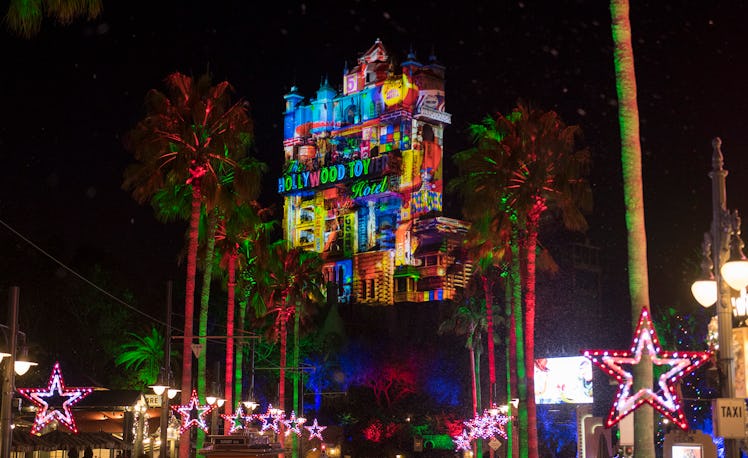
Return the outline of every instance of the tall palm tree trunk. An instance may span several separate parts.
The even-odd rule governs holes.
[[[280,339],[280,359],[279,363],[280,367],[279,372],[279,409],[280,409],[285,411],[285,378],[287,355],[287,318],[285,315],[281,317],[279,325]],[[281,446],[284,447],[284,441],[283,426],[281,423],[281,434],[279,434],[279,441]],[[282,311],[281,313],[286,313]]]
[[[536,306],[536,255],[539,219],[541,214],[546,208],[544,203],[538,198],[533,206],[527,217],[525,239],[526,254],[525,275],[523,279],[524,287],[525,311],[525,362],[527,381],[528,441],[528,454],[530,458],[536,458],[539,452],[538,445],[537,416],[535,400],[534,377],[535,357],[534,352],[535,340],[534,342]]]
[[[475,373],[474,371],[476,382],[476,403],[478,407],[482,404],[481,399],[481,385],[480,368],[480,364],[482,352],[482,342],[479,341],[477,347],[475,354]],[[476,440],[475,448],[473,456],[477,458],[482,458],[482,439]]]
[[[517,397],[516,390],[517,379],[516,368],[517,361],[516,352],[515,317],[512,311],[513,297],[512,280],[511,275],[508,275],[505,284],[505,314],[507,318],[507,335],[505,341],[506,353],[506,388],[507,404],[511,406],[511,400]],[[518,456],[518,443],[516,439],[516,429],[513,421],[509,421],[506,426],[507,438],[506,449],[509,457]],[[510,414],[514,416],[516,412],[509,410]]]
[[[198,342],[202,350],[198,356],[197,387],[198,397],[203,400],[207,394],[206,390],[207,352],[207,327],[209,307],[210,292],[212,280],[213,257],[215,249],[215,238],[217,222],[217,209],[212,209],[209,214],[207,223],[206,244],[205,258],[203,261],[203,272],[201,294],[199,312],[199,319]],[[197,429],[197,450],[201,449],[205,438],[205,432],[201,429]],[[218,396],[218,392],[213,394]]]
[[[181,399],[182,404],[187,405],[191,396],[192,348],[194,309],[195,280],[197,261],[198,233],[201,208],[201,199],[200,180],[196,179],[192,181],[192,205],[190,221],[188,250],[187,257],[185,303],[184,318],[185,316],[184,330],[183,351]],[[190,430],[188,429],[180,435],[179,458],[189,458],[191,446],[190,441]]]
[[[234,389],[235,397],[238,401],[242,399],[243,377],[243,364],[244,358],[249,351],[247,347],[246,343],[243,339],[240,343],[239,349],[236,353],[235,357],[234,380]],[[239,307],[238,329],[245,331],[246,329],[246,318],[247,302],[242,300]],[[254,347],[254,343],[250,343],[250,349]],[[250,396],[254,397],[254,394],[250,389]],[[254,369],[252,366],[252,372]],[[254,401],[253,397],[251,400]]]
[[[293,406],[298,416],[301,416],[303,412],[300,402],[301,401],[299,395],[299,384],[301,375],[300,370],[300,343],[299,339],[300,325],[300,315],[299,310],[296,310],[294,314],[294,338],[293,359],[292,364],[294,371],[292,376],[293,384]],[[299,442],[295,434],[293,437],[293,449],[292,454],[293,458],[297,458],[299,455]]]
[[[476,355],[474,348],[471,346],[468,350],[470,359],[471,381],[472,407],[472,411],[473,417],[477,416],[478,409],[477,396],[477,382],[476,363],[475,359]]]
[[[612,33],[614,45],[614,62],[617,87],[621,141],[621,153],[626,223],[628,236],[628,265],[632,323],[635,327],[643,307],[649,307],[649,298],[647,253],[641,161],[641,151],[636,83],[634,65],[628,0],[611,0],[610,6],[612,22]],[[647,408],[638,408],[634,413],[634,444],[637,456],[647,458],[655,456],[653,409]],[[651,364],[638,364],[633,367],[634,392],[642,388],[652,388],[653,369]]]
[[[228,259],[227,306],[227,321],[226,328],[227,332],[225,366],[225,383],[224,387],[225,407],[225,414],[228,416],[232,414],[234,402],[233,392],[234,350],[234,330],[236,271],[237,247],[235,244]],[[224,424],[224,431],[229,431],[232,423],[227,419]],[[238,397],[236,401],[242,401]]]
[[[493,299],[493,293],[491,289],[491,283],[486,274],[481,275],[484,292],[487,322],[487,341],[489,380],[489,408],[495,401],[496,376],[494,336],[493,313],[492,307]]]
[[[513,297],[512,301],[514,321],[516,357],[517,387],[517,392],[519,400],[518,414],[519,444],[519,457],[527,458],[529,449],[528,422],[528,391],[525,361],[524,336],[522,301],[522,285],[520,279],[520,264],[518,231],[515,226],[512,231],[512,240],[511,244],[512,254],[512,281]]]

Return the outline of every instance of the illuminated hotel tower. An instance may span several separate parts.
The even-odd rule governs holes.
[[[427,65],[416,62],[413,53],[397,70],[380,39],[359,58],[355,67],[344,71],[342,91],[337,91],[324,80],[315,97],[307,105],[295,86],[285,95],[284,134],[285,165],[283,175],[278,178],[278,191],[284,198],[283,236],[294,245],[321,253],[325,261],[324,271],[329,293],[341,303],[355,302],[376,305],[449,299],[464,285],[471,268],[456,255],[468,226],[464,222],[442,216],[442,197],[443,129],[452,117],[445,111],[444,68],[433,60]]]

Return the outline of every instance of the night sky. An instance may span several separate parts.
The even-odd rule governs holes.
[[[283,95],[295,84],[305,96],[312,96],[324,77],[335,87],[342,85],[342,71],[379,38],[399,63],[411,48],[422,63],[432,54],[447,68],[446,103],[454,123],[445,130],[445,165],[452,165],[449,155],[470,146],[465,127],[491,113],[509,111],[520,97],[543,109],[555,109],[568,124],[580,124],[593,158],[592,183],[595,201],[588,234],[591,243],[601,247],[604,272],[604,300],[616,308],[627,307],[625,261],[626,243],[609,10],[605,1],[507,2],[279,2],[221,1],[103,1],[103,15],[94,21],[78,21],[66,27],[46,21],[39,36],[29,39],[17,38],[4,29],[0,32],[2,104],[0,115],[0,156],[4,168],[0,186],[0,219],[76,271],[88,272],[93,264],[103,264],[135,297],[136,304],[155,313],[162,308],[163,282],[185,275],[175,261],[182,246],[185,223],[158,224],[149,205],[139,205],[121,187],[123,171],[132,158],[122,145],[122,137],[144,114],[143,98],[150,88],[163,89],[163,78],[174,70],[198,76],[209,69],[216,81],[228,80],[250,105],[255,124],[255,154],[271,167],[264,184],[263,204],[280,203],[274,184],[281,163]],[[728,177],[728,208],[744,210],[748,205],[748,133],[743,115],[748,99],[744,86],[748,38],[744,22],[748,7],[741,2],[685,2],[679,7],[632,0],[632,21],[640,111],[652,305],[696,308],[688,290],[698,270],[700,243],[711,219],[710,170],[711,138],[722,136]],[[48,283],[79,281],[7,229],[0,226],[0,259],[4,258],[0,289],[20,284],[22,297],[41,297]],[[448,196],[445,215],[459,218],[459,204]],[[447,180],[455,172],[446,168]]]

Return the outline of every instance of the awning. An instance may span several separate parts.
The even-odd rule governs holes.
[[[90,446],[93,449],[107,449],[126,450],[131,449],[131,445],[116,437],[111,434],[104,432],[80,432],[76,434],[68,433],[60,430],[56,430],[38,437],[45,443],[52,447],[46,450],[67,450],[73,447],[80,449]]]
[[[54,446],[48,443],[39,436],[33,435],[26,429],[13,428],[12,433],[12,438],[11,451],[18,452],[48,451],[55,450]]]

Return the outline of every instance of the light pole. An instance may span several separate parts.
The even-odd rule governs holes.
[[[152,385],[151,387],[155,394],[161,396],[160,435],[160,439],[159,458],[168,458],[168,432],[170,401],[180,390],[171,388],[171,369],[170,365],[171,331],[172,299],[172,281],[167,281],[167,303],[165,333],[164,358],[163,367],[163,371],[158,385]]]
[[[731,212],[727,210],[725,179],[728,173],[723,167],[723,158],[720,139],[716,137],[713,141],[712,169],[709,175],[712,182],[712,221],[710,233],[706,234],[703,245],[705,258],[704,273],[707,277],[696,282],[691,286],[694,296],[701,305],[708,307],[717,302],[718,338],[718,356],[721,396],[727,398],[735,398],[734,375],[735,368],[733,350],[732,320],[733,316],[730,287],[740,291],[748,285],[748,265],[742,252],[743,243],[740,237],[740,220],[737,211]],[[739,448],[736,440],[725,440],[725,457],[730,458],[739,458]]]

